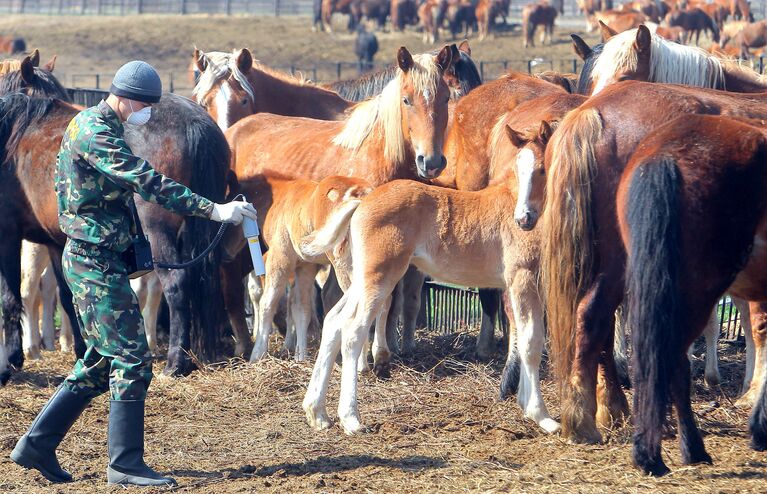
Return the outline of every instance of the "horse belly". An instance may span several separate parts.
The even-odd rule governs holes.
[[[743,270],[737,276],[728,291],[737,297],[752,301],[767,301],[767,231],[760,231],[754,238],[752,250],[747,263]]]
[[[438,281],[465,286],[483,288],[504,288],[502,257],[500,249],[487,249],[487,252],[494,252],[498,255],[483,253],[481,256],[469,249],[451,248],[448,253],[444,250],[436,255],[428,253],[421,249],[417,249],[411,263],[420,270]]]

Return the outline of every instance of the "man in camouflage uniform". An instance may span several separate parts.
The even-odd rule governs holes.
[[[55,452],[64,435],[93,398],[107,391],[111,394],[108,443],[109,461],[107,476],[109,483],[144,485],[166,485],[175,483],[174,479],[162,476],[144,464],[144,401],[152,376],[152,361],[136,296],[130,287],[124,255],[136,230],[130,211],[134,193],[177,214],[198,216],[222,222],[240,223],[245,216],[255,219],[255,209],[249,203],[237,201],[226,204],[216,204],[158,173],[144,160],[135,156],[123,139],[123,122],[143,126],[151,117],[151,105],[161,98],[161,83],[156,71],[145,62],[135,61],[125,65],[116,73],[107,99],[79,113],[70,123],[65,133],[57,161],[55,183],[61,229],[68,237],[63,256],[64,275],[71,289],[80,327],[87,345],[86,353],[36,418],[28,431],[19,441],[11,455],[12,460],[24,467],[36,469],[53,482],[72,481],[71,475],[60,467]]]

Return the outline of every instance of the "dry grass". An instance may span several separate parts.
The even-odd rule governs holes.
[[[742,374],[742,352],[729,346],[722,367],[726,388],[710,393],[697,381],[696,411],[715,465],[681,467],[677,446],[671,439],[664,443],[665,455],[674,473],[660,480],[642,476],[630,466],[629,427],[607,432],[607,443],[599,446],[573,446],[538,431],[536,426],[523,419],[516,403],[496,401],[500,363],[483,364],[472,360],[474,337],[468,334],[433,337],[420,334],[418,357],[395,366],[391,380],[380,381],[369,375],[361,377],[360,398],[362,416],[374,432],[356,437],[344,436],[338,426],[323,432],[311,431],[304,419],[301,402],[312,366],[271,357],[256,366],[237,361],[175,380],[157,376],[152,385],[148,406],[147,461],[179,478],[181,492],[533,492],[764,492],[767,456],[747,449],[747,413],[731,406]],[[44,360],[33,362],[0,391],[0,465],[0,492],[104,492],[105,442],[107,398],[98,398],[74,427],[60,449],[61,462],[73,472],[77,483],[52,487],[34,473],[19,469],[7,459],[11,448],[70,366],[70,357],[46,353]],[[543,384],[547,401],[557,414],[553,383],[547,378]],[[336,409],[338,372],[334,373],[328,410]]]

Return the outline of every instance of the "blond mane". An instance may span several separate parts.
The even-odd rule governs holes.
[[[350,150],[358,150],[372,133],[380,135],[384,142],[384,157],[390,161],[401,162],[406,158],[407,143],[402,127],[401,96],[401,87],[405,78],[409,77],[416,94],[422,94],[427,91],[436,96],[437,86],[442,77],[434,56],[427,54],[413,55],[414,66],[406,73],[399,69],[394,79],[387,84],[379,95],[353,106],[341,132],[333,138],[333,143]]]
[[[246,76],[239,68],[237,64],[236,49],[232,53],[220,52],[209,52],[205,53],[208,63],[206,69],[200,76],[198,82],[193,90],[193,95],[198,103],[219,81],[234,78],[246,92],[252,100],[255,100],[255,91],[253,86]],[[300,86],[311,84],[302,77],[295,77],[269,68],[254,59],[252,68],[293,85]]]
[[[724,89],[724,73],[722,60],[699,48],[679,44],[666,40],[655,34],[651,34],[650,82],[674,83],[700,87]],[[606,42],[603,49],[594,66],[591,77],[595,85],[595,93],[602,89],[604,82],[616,74],[627,71],[636,71],[638,62],[634,43],[636,39],[637,29],[632,29],[615,35]]]
[[[21,61],[16,59],[8,59],[0,61],[0,76],[13,72],[20,70],[21,66]]]

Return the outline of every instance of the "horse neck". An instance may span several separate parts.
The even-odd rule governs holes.
[[[336,94],[319,88],[313,85],[294,83],[253,67],[250,72],[248,78],[257,93],[259,111],[288,116],[296,116],[314,118],[325,120],[336,120],[351,104]]]
[[[367,171],[363,176],[375,186],[398,179],[418,179],[415,169],[415,155],[411,142],[406,138],[404,158],[400,159],[385,157],[384,152],[386,143],[383,133],[377,128],[367,137],[356,153],[366,162],[363,166],[369,167]]]
[[[724,82],[726,90],[732,92],[752,93],[765,92],[767,91],[767,81],[762,80],[756,76],[741,70],[735,70],[725,67],[724,74]]]

